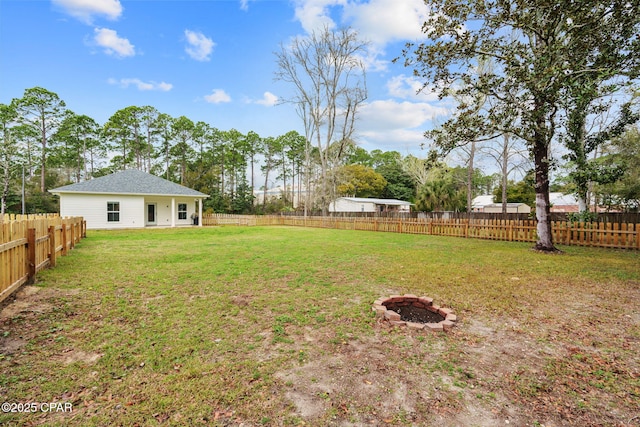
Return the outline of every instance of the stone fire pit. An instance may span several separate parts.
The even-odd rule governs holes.
[[[430,330],[435,332],[450,330],[456,323],[457,317],[451,309],[433,305],[433,298],[427,297],[420,297],[410,294],[403,295],[393,295],[387,298],[382,298],[375,301],[372,308],[376,315],[393,326],[406,326],[410,328],[419,330],[424,329]]]

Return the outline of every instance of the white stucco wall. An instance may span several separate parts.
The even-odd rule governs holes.
[[[71,194],[66,194],[60,194],[60,214],[62,217],[69,216],[81,216],[87,221],[87,229],[130,228],[145,227],[144,216],[144,196],[126,195]],[[107,221],[107,202],[120,202],[120,217],[118,222],[111,222]]]

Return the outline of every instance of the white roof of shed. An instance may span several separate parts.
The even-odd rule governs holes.
[[[388,206],[395,205],[399,206],[402,205],[411,205],[410,202],[394,199],[389,199],[369,198],[347,197],[343,197],[339,198],[342,199],[358,203],[373,203],[379,205],[390,205]]]
[[[564,194],[557,192],[550,192],[550,201],[551,205],[568,206],[578,205],[578,200],[574,195],[570,194]]]
[[[494,200],[494,195],[479,195],[474,198],[472,202],[472,208],[480,208],[494,203],[493,198]]]

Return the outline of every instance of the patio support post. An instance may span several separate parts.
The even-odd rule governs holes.
[[[175,201],[175,197],[172,197],[171,200],[171,227],[175,227],[176,222],[175,221],[175,216],[176,208]]]

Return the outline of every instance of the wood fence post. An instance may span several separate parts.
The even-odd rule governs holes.
[[[55,267],[56,263],[56,252],[55,231],[55,227],[56,226],[52,225],[48,227],[49,249],[49,255],[50,267]]]
[[[64,220],[62,223],[62,255],[65,256],[67,255],[67,224]]]
[[[32,283],[35,278],[36,270],[36,228],[28,228],[27,233],[27,282],[28,284]]]

